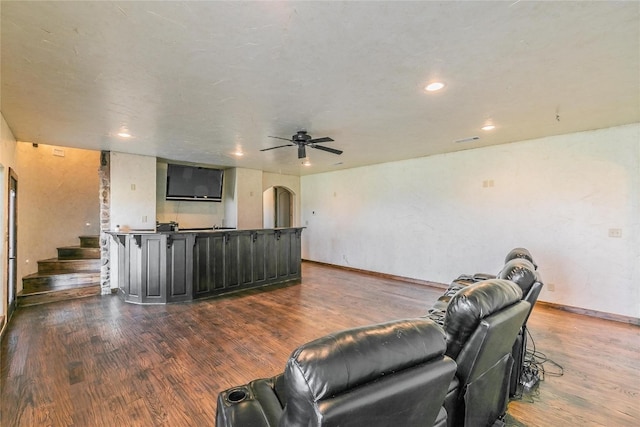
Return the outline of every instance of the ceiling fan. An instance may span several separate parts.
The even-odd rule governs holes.
[[[298,158],[301,159],[306,157],[306,146],[339,155],[343,153],[343,151],[315,144],[334,141],[331,137],[325,137],[312,139],[305,130],[300,130],[289,139],[275,136],[268,136],[271,138],[279,139],[291,142],[288,144],[267,148],[259,151],[266,151],[279,148],[291,146],[298,146]]]

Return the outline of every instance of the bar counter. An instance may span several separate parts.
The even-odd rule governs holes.
[[[241,290],[282,283],[301,279],[301,239],[302,227],[289,228],[238,230],[228,229],[197,231],[155,232],[144,231],[110,232],[117,243],[117,252],[113,277],[117,277],[119,294],[125,301],[140,304],[162,304],[187,301],[220,295]]]

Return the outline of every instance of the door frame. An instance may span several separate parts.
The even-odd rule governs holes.
[[[7,205],[7,255],[6,259],[7,275],[7,323],[15,310],[17,303],[17,233],[18,189],[18,176],[12,168],[9,168],[8,178]]]

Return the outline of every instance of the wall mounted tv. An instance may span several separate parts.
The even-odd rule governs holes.
[[[173,200],[206,201],[218,202],[222,202],[223,174],[224,170],[218,169],[176,164],[168,164],[167,173],[166,200]]]

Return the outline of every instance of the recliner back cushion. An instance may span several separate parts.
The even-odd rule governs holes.
[[[525,248],[514,248],[509,252],[505,258],[505,264],[509,262],[510,260],[519,258],[528,260],[534,267],[534,269],[537,269],[537,266],[530,252]]]
[[[287,363],[284,374],[284,380],[287,403],[280,425],[315,425],[309,421],[318,416],[315,405],[319,401],[375,380],[385,375],[437,358],[442,358],[447,348],[442,329],[429,319],[418,318],[390,322],[357,328],[332,334],[303,345],[293,352]]]
[[[537,276],[535,268],[531,262],[523,258],[516,258],[507,262],[496,278],[509,280],[517,284],[522,290],[524,295],[526,295],[537,280]]]
[[[523,293],[519,286],[509,280],[499,279],[489,279],[460,290],[451,300],[447,308],[444,323],[444,327],[447,344],[447,355],[455,359],[469,337],[473,332],[482,319],[497,311],[514,304],[521,300]]]

